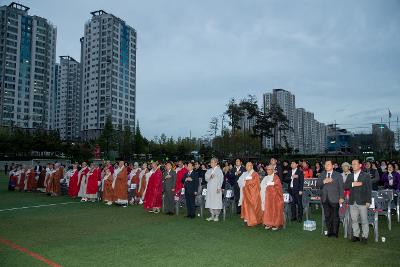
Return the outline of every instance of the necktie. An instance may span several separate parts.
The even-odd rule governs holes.
[[[331,178],[331,173],[328,173],[328,178]]]

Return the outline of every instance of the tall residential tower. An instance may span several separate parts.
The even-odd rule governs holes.
[[[32,16],[28,14],[29,7],[13,2],[9,6],[0,6],[0,126],[14,126],[24,128],[33,128],[52,129],[54,122],[54,102],[55,98],[54,91],[55,81],[54,77],[55,71],[54,71],[56,51],[56,28],[48,21],[44,18],[36,16]]]
[[[117,129],[125,127],[127,124],[133,132],[135,125],[136,103],[136,60],[137,38],[136,30],[131,27],[119,18],[102,10],[91,12],[92,18],[85,24],[84,31],[84,36],[81,40],[82,87],[81,124],[82,137],[85,139],[92,139],[98,137],[104,127],[107,117],[111,117],[113,126]]]
[[[80,114],[81,110],[81,65],[73,58],[69,56],[60,56],[60,63],[56,65],[56,72],[55,77],[56,81],[55,94],[56,97],[55,102],[55,120],[54,127],[59,131],[60,137],[63,140],[74,141],[80,139],[80,122],[81,118]]]

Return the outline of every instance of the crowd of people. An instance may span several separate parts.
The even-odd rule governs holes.
[[[176,202],[184,198],[188,218],[194,219],[196,215],[196,198],[203,198],[210,215],[206,220],[218,222],[223,205],[223,198],[230,198],[235,204],[237,213],[247,226],[263,225],[265,229],[274,231],[282,228],[284,224],[284,191],[290,195],[291,221],[303,222],[303,208],[302,204],[304,181],[312,178],[317,180],[317,186],[321,191],[321,201],[324,211],[328,237],[338,237],[339,227],[339,207],[347,200],[349,205],[353,231],[352,241],[367,242],[369,230],[367,212],[371,202],[371,191],[383,188],[400,191],[400,171],[398,162],[365,162],[355,159],[350,163],[345,162],[340,165],[330,160],[315,163],[314,168],[306,160],[298,161],[294,160],[278,162],[276,158],[271,158],[268,164],[248,162],[244,165],[239,158],[232,163],[225,161],[220,163],[215,157],[209,163],[195,161],[159,162],[129,163],[122,161],[113,164],[109,161],[88,164],[85,162],[73,164],[67,168],[59,163],[50,163],[45,166],[24,166],[12,164],[4,170],[9,176],[9,190],[30,192],[39,191],[54,197],[59,196],[63,190],[72,198],[79,198],[82,202],[102,200],[106,205],[118,205],[124,207],[131,205],[142,205],[145,210],[152,213],[160,213],[161,209],[168,215],[174,215]],[[362,224],[362,234],[358,224]]]

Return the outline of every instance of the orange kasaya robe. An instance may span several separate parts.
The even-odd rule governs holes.
[[[243,196],[241,208],[241,218],[245,220],[248,226],[255,226],[262,223],[261,197],[260,196],[260,178],[257,172],[254,171],[252,174],[252,180],[245,180],[245,185],[242,190],[243,190]]]
[[[26,173],[27,182],[26,186],[26,190],[29,191],[35,190],[37,186],[37,182],[35,178],[35,172],[32,170],[31,170]]]
[[[55,195],[59,195],[61,191],[61,188],[60,181],[63,177],[63,168],[59,168],[56,172],[52,174],[50,178],[51,178],[50,183],[50,192]]]
[[[25,172],[21,172],[20,175],[20,179],[18,185],[17,184],[16,190],[24,191],[25,185],[25,181],[26,177],[25,176]]]
[[[126,167],[122,167],[124,168],[120,171],[115,179],[114,194],[114,200],[121,203],[127,203],[128,201],[128,185],[127,180],[128,182],[127,175],[127,169]]]
[[[112,186],[113,182],[113,175],[111,174],[105,179],[104,180],[102,198],[104,202],[111,202],[115,201],[114,196],[114,190]]]
[[[268,226],[275,227],[282,227],[284,224],[284,214],[283,216],[284,208],[284,203],[282,187],[279,177],[275,174],[273,178],[274,185],[266,187],[265,192],[265,200],[263,216],[263,224]]]
[[[144,193],[146,189],[147,186],[146,175],[148,171],[145,171],[141,178],[139,177],[141,179],[140,182],[140,189],[137,195],[137,197],[144,198]]]
[[[133,176],[131,178],[131,185],[134,184],[136,185],[136,187],[133,193],[134,196],[137,196],[139,192],[138,191],[140,181],[139,176],[141,171],[139,168],[134,174],[133,172]]]

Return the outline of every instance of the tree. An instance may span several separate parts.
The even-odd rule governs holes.
[[[273,104],[272,104],[270,108],[267,112],[269,118],[273,126],[273,145],[274,151],[276,148],[276,139],[279,132],[279,136],[282,136],[282,132],[286,133],[290,130],[292,130],[289,124],[289,120],[287,118],[284,114],[282,109],[279,105]]]
[[[242,99],[240,103],[239,102],[239,107],[240,107],[242,111],[246,111],[247,115],[247,119],[251,119],[257,116],[259,111],[259,109],[256,96],[252,95],[248,95],[248,98]]]
[[[239,124],[240,119],[242,118],[244,114],[242,109],[239,104],[237,104],[234,98],[232,98],[227,105],[227,109],[225,112],[225,113],[230,119],[229,125],[232,127],[232,133],[234,133],[241,128]]]
[[[137,124],[133,142],[134,144],[134,152],[137,154],[141,154],[146,153],[146,148],[148,145],[148,141],[142,136],[139,124],[139,120],[137,123]]]
[[[219,121],[217,117],[212,117],[209,125],[209,129],[210,135],[212,135],[215,139],[218,130],[219,128]]]
[[[122,134],[121,144],[120,153],[120,157],[123,159],[129,159],[132,153],[133,139],[132,133],[129,125],[125,125]]]
[[[262,151],[263,147],[263,141],[265,137],[269,138],[273,136],[273,129],[275,125],[274,125],[270,119],[269,115],[265,113],[262,111],[258,111],[257,114],[256,118],[256,122],[253,128],[254,135],[258,137],[260,142],[260,147]]]
[[[115,135],[112,123],[112,119],[110,115],[108,115],[106,119],[105,125],[101,135],[98,141],[101,147],[105,148],[105,154],[106,158],[109,158],[109,153],[113,146],[112,143],[112,141],[115,137]]]
[[[243,98],[239,104],[239,106],[243,113],[246,117],[246,119],[250,121],[251,120],[254,118],[256,118],[259,112],[259,108],[257,103],[257,99],[256,96],[250,95],[248,95],[248,98]],[[250,123],[248,123],[248,129],[243,129],[244,131],[249,133],[253,131],[253,135],[255,130],[250,128]]]

